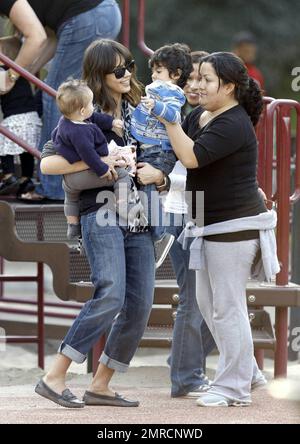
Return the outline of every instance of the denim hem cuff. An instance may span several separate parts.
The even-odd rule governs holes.
[[[117,371],[123,373],[127,372],[129,365],[127,364],[122,363],[111,358],[110,358],[103,352],[100,357],[99,362],[100,362],[105,365],[109,368]]]
[[[67,357],[73,361],[79,364],[83,363],[86,359],[86,356],[82,354],[67,344],[62,343],[59,348],[58,351],[58,353],[60,353]]]

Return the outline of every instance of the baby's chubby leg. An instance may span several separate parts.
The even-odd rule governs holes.
[[[64,209],[68,224],[67,238],[70,240],[78,237],[81,235],[81,231],[79,219],[79,198],[80,192],[84,190],[106,186],[112,186],[115,182],[106,178],[97,176],[92,170],[86,170],[85,171],[74,173],[64,175],[63,186],[65,194],[65,204]]]

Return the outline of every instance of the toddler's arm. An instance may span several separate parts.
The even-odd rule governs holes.
[[[147,92],[147,97],[142,99],[142,103],[146,103],[151,110],[154,115],[162,118],[171,123],[181,123],[181,109],[185,102],[185,97],[183,92],[179,88],[177,89],[171,88],[166,85],[166,87],[162,89],[158,88],[150,89]],[[154,97],[151,97],[152,93]]]
[[[108,130],[112,129],[114,119],[113,118],[113,117],[105,113],[95,112],[94,112],[90,118],[89,120],[93,123],[94,123],[102,130]]]

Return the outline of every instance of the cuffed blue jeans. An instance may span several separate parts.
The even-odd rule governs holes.
[[[153,243],[149,232],[139,233],[131,233],[117,226],[99,226],[96,219],[96,212],[81,217],[82,231],[84,244],[91,268],[92,274],[91,279],[95,288],[93,297],[83,307],[60,346],[59,352],[78,363],[83,362],[90,350],[103,334],[110,330],[103,353],[100,358],[100,362],[110,368],[120,372],[126,372],[130,362],[139,344],[147,324],[153,302],[155,269]]]
[[[170,358],[171,396],[175,397],[184,395],[203,384],[203,369],[205,365],[205,358],[215,347],[215,342],[199,310],[196,298],[196,280],[195,271],[189,269],[189,249],[183,250],[181,245],[175,240],[170,250],[170,255],[179,288],[179,303],[173,333],[173,338]],[[171,217],[171,226],[167,227],[167,232],[171,233],[177,239],[183,229],[184,223],[184,216],[182,216],[182,226],[175,226]]]
[[[77,78],[81,78],[83,57],[85,49],[96,39],[107,38],[115,39],[120,31],[121,25],[121,14],[118,6],[115,0],[105,0],[94,8],[69,19],[60,26],[57,33],[58,44],[55,55],[51,62],[50,68],[45,82],[54,89],[57,89],[59,85],[69,77]],[[40,151],[46,142],[51,139],[51,133],[56,126],[60,117],[60,114],[56,105],[55,99],[47,94],[43,92],[43,124],[40,145]],[[37,192],[51,199],[64,199],[64,193],[62,187],[62,176],[50,175],[43,175],[39,170],[39,175],[41,184],[36,189]]]

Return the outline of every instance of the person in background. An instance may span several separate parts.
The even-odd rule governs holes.
[[[186,177],[186,169],[179,159],[169,176],[170,188],[163,202],[163,207],[166,214],[170,214],[170,225],[166,230],[176,238],[169,253],[179,288],[179,300],[173,332],[171,353],[168,362],[170,366],[171,392],[171,397],[199,397],[200,393],[207,389],[209,381],[205,373],[205,358],[215,347],[215,342],[200,312],[196,299],[196,280],[195,271],[189,269],[189,250],[183,249],[177,240],[184,228],[188,209],[185,199]],[[193,69],[184,88],[184,92],[187,100],[183,110],[185,116],[192,110],[199,106],[199,85],[200,81],[199,66],[201,59],[209,53],[202,51],[195,51],[191,53]]]
[[[265,83],[263,75],[261,71],[255,66],[255,62],[257,54],[257,43],[255,37],[252,33],[248,32],[240,32],[233,37],[232,50],[236,55],[242,59],[248,71],[249,76],[259,83],[258,84],[263,91],[265,87]]]
[[[192,51],[191,54],[193,67],[193,71],[190,74],[186,84],[183,89],[186,98],[186,102],[182,110],[182,117],[185,118],[195,107],[199,106],[199,66],[200,60],[209,53],[205,51]]]
[[[37,109],[33,93],[29,82],[23,78],[19,78],[14,84],[13,88],[5,94],[0,95],[0,102],[4,119],[0,124],[35,148],[39,145],[42,124],[37,112]],[[31,153],[25,151],[18,145],[0,133],[0,156],[3,174],[2,182],[0,185],[0,195],[19,195],[34,189],[34,184],[32,180],[34,168],[34,158]],[[16,36],[0,37],[0,51],[14,61],[21,47],[21,40]],[[21,178],[16,177],[14,160],[16,155],[20,155],[21,169]],[[5,74],[7,73],[7,67],[3,67]]]
[[[23,43],[15,61],[19,65],[34,74],[38,72],[48,61],[52,59],[45,82],[56,90],[60,84],[69,77],[81,78],[82,63],[84,51],[92,41],[98,38],[116,38],[121,28],[121,15],[118,5],[115,0],[69,0],[65,1],[57,0],[1,0],[0,5],[0,14],[8,17],[17,30],[23,37]],[[53,200],[64,198],[61,176],[52,176],[40,175],[41,184],[34,191],[21,195],[24,201],[40,201],[46,197]],[[50,140],[52,131],[57,125],[60,115],[55,103],[55,99],[43,92],[43,124],[40,145],[41,150],[46,142]],[[2,93],[8,92],[14,85],[20,75],[10,68],[7,72],[5,89]]]

